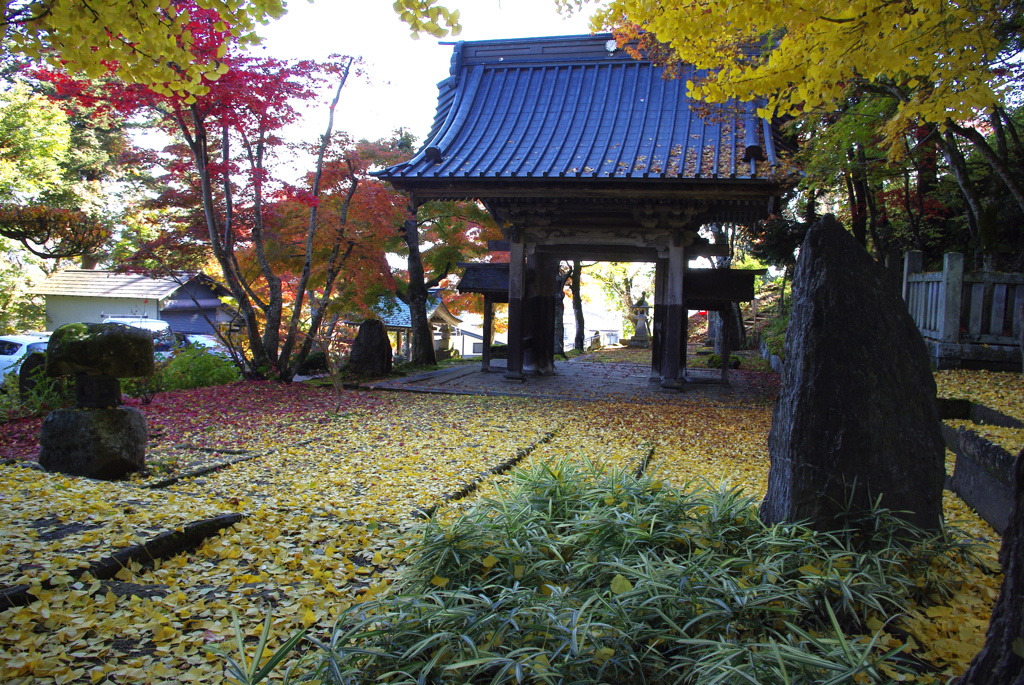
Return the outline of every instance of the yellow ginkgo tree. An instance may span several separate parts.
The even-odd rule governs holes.
[[[47,61],[70,72],[98,78],[114,66],[122,79],[148,86],[168,87],[181,96],[189,92],[188,84],[200,84],[202,77],[218,73],[220,54],[197,59],[202,50],[189,28],[193,8],[214,11],[220,20],[216,29],[230,35],[224,46],[225,52],[231,42],[246,44],[258,43],[257,27],[285,15],[285,0],[200,0],[185,2],[181,0],[4,0],[0,28],[4,53],[17,55],[36,61]],[[409,25],[415,36],[422,32],[437,36],[460,32],[459,13],[437,5],[435,0],[398,0],[393,6],[399,17]]]
[[[971,197],[960,145],[973,147],[1007,187],[1015,201],[1024,209],[1024,185],[1010,160],[1024,152],[1013,121],[1004,108],[1010,91],[1021,89],[1020,29],[1024,13],[1018,0],[854,0],[612,0],[594,15],[594,27],[616,30],[626,39],[640,39],[642,47],[659,48],[665,57],[679,59],[707,71],[705,76],[690,83],[691,94],[713,104],[733,97],[742,101],[763,98],[762,115],[772,117],[841,112],[851,96],[872,95],[895,98],[897,105],[879,129],[892,154],[901,154],[908,133],[923,126],[932,130],[973,211],[982,213],[976,197]],[[991,130],[995,143],[986,137]]]

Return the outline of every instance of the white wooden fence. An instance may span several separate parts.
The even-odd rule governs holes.
[[[1020,366],[1021,352],[1020,344],[1024,315],[1024,274],[992,272],[965,272],[963,254],[945,253],[942,272],[924,272],[921,252],[911,251],[904,256],[903,297],[939,368],[955,368],[967,364]]]

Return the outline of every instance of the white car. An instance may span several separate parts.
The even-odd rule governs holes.
[[[213,335],[203,334],[184,334],[185,343],[190,347],[201,349],[207,352],[227,358],[231,356],[228,350],[219,338]]]
[[[9,373],[17,372],[23,359],[32,352],[46,350],[50,333],[26,333],[24,334],[0,336],[0,380]]]
[[[157,359],[161,359],[177,347],[178,343],[168,323],[164,320],[141,317],[109,317],[104,319],[104,323],[116,323],[144,330],[150,333],[153,339],[155,355]]]

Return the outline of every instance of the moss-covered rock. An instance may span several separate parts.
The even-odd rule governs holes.
[[[50,376],[58,376],[76,374],[99,374],[122,378],[149,376],[154,372],[154,357],[152,336],[146,331],[118,324],[102,323],[72,323],[59,327],[50,337],[47,350],[46,374]]]

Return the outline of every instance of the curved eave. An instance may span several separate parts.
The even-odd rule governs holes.
[[[741,198],[759,198],[776,196],[792,185],[792,181],[763,178],[724,179],[720,178],[667,179],[651,178],[560,178],[558,184],[552,184],[550,178],[514,178],[494,177],[472,178],[457,177],[403,176],[387,178],[397,189],[409,192],[421,199],[461,200],[526,197],[533,198],[616,198],[627,197],[635,199]]]

